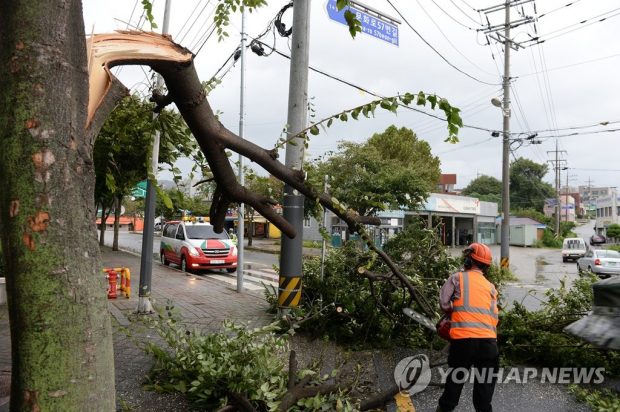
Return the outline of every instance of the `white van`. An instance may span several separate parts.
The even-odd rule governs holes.
[[[213,226],[207,223],[199,223],[179,221],[168,221],[164,227],[161,239],[160,254],[161,262],[165,265],[172,263],[178,264],[182,271],[189,272],[202,269],[225,269],[231,273],[237,270],[237,249],[225,231],[215,233]]]
[[[565,238],[563,242],[562,252],[562,256],[563,262],[567,262],[569,260],[577,261],[577,260],[585,255],[588,249],[585,241],[581,238]]]

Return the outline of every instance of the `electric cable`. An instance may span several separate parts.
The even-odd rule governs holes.
[[[416,30],[402,14],[394,5],[391,0],[387,0],[388,3],[415,34],[430,48],[443,60],[450,66],[459,72],[472,79],[480,83],[493,86],[500,85],[497,83],[492,83],[484,81],[473,76],[457,67],[446,58],[433,46]]]
[[[325,72],[310,65],[309,69],[324,76],[332,79],[368,94],[382,99],[386,97],[376,93],[375,93],[363,87]],[[435,114],[424,111],[415,107],[411,107],[406,105],[400,104],[400,106],[411,111],[417,112],[442,121],[447,123],[447,119]],[[489,132],[495,132],[496,130],[468,124],[463,124],[462,128],[467,128]],[[289,59],[291,57],[273,48],[273,52],[285,58]],[[267,44],[259,40],[253,39],[268,47],[272,47]]]
[[[454,45],[441,28],[441,26],[435,21],[422,4],[420,0],[416,0],[418,5],[431,21],[451,47],[467,61],[474,66],[484,73],[489,75],[494,76],[495,74],[489,72],[482,68],[470,59]]]
[[[482,29],[475,28],[469,27],[471,26],[466,25],[459,21],[441,7],[435,0],[431,0],[434,5],[438,8],[452,20],[454,21],[461,26],[469,30],[476,31],[478,31]],[[451,2],[456,6],[453,1]]]
[[[538,15],[538,19],[539,19],[555,12],[571,6],[577,3],[582,0],[576,0],[572,2],[556,8],[547,12]]]
[[[529,40],[524,41],[520,44],[533,43],[527,46],[529,47],[559,37],[590,26],[594,24],[603,22],[620,15],[619,8],[617,8],[601,14],[581,21],[539,36],[538,35]],[[607,15],[614,12],[618,12],[618,13],[608,16]],[[558,33],[571,28],[574,27],[573,29],[560,33]],[[559,34],[552,35],[556,33]]]
[[[475,23],[481,26],[483,25],[478,21],[477,21],[473,18],[467,13],[458,6],[454,1],[455,0],[450,0],[450,1],[454,6],[456,8],[464,15],[469,19]],[[474,11],[476,11],[475,9]]]
[[[186,19],[179,31],[175,37],[177,38],[180,37],[191,18],[195,15],[196,11],[200,5],[202,1],[203,0],[198,0],[195,6]],[[191,29],[190,27],[187,32],[184,36],[183,38],[188,34]],[[204,11],[204,7],[201,11],[201,12]],[[180,39],[179,43],[182,41]]]
[[[620,57],[620,53],[611,55],[597,58],[583,61],[575,63],[562,66],[555,67],[547,70],[549,72],[563,69],[577,66],[591,63],[599,61],[613,58]],[[519,78],[531,76],[536,75],[542,72],[530,72],[532,73],[527,73],[516,76],[513,78]]]

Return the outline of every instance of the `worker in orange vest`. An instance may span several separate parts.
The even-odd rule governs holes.
[[[453,410],[458,404],[463,385],[467,381],[474,379],[473,398],[474,407],[477,412],[492,412],[492,400],[499,363],[496,328],[498,323],[497,292],[494,285],[486,279],[485,275],[492,262],[492,254],[487,245],[472,242],[463,252],[464,260],[464,270],[450,276],[442,287],[440,294],[440,304],[442,311],[450,315],[450,346],[448,360],[450,371],[447,375],[443,394],[439,400],[438,412],[448,412]],[[469,371],[473,365],[474,371]]]

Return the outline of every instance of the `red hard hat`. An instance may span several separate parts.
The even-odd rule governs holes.
[[[492,261],[492,255],[491,251],[489,247],[483,244],[479,243],[471,243],[464,251],[464,253],[469,254],[474,261],[487,265],[491,265]]]

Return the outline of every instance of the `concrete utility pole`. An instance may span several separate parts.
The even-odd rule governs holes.
[[[139,297],[137,311],[139,313],[153,313],[153,308],[150,300],[152,279],[153,251],[154,223],[156,199],[156,190],[154,186],[157,184],[157,178],[160,138],[160,133],[156,129],[153,142],[151,165],[151,170],[152,180],[147,178],[147,186],[145,202],[145,216],[143,232],[139,287]],[[169,29],[170,7],[171,0],[166,0],[165,4],[162,34],[167,34]],[[160,91],[163,85],[163,79],[160,75],[156,75],[156,90]],[[157,115],[158,114],[154,114],[154,119]]]
[[[510,142],[509,138],[510,130],[510,54],[511,47],[510,40],[510,3],[506,0],[505,8],[504,47],[504,66],[503,89],[503,139],[502,162],[502,207],[503,217],[502,219],[500,264],[502,268],[509,268],[510,255],[510,191],[509,187],[510,177]]]
[[[510,104],[510,49],[518,50],[522,46],[510,38],[510,29],[519,25],[532,23],[533,19],[528,16],[513,22],[510,16],[511,7],[524,4],[534,0],[523,0],[518,2],[513,2],[507,1],[503,3],[480,10],[487,15],[493,13],[504,10],[505,15],[504,24],[493,26],[489,25],[484,31],[491,38],[504,46],[504,62],[503,91],[503,99],[501,104],[497,98],[492,99],[493,104],[501,108],[503,116],[502,175],[502,213],[500,263],[502,268],[509,268],[510,262],[510,186],[510,119],[511,115]],[[499,32],[503,28],[503,35]]]
[[[560,165],[562,162],[566,162],[566,160],[560,158],[560,153],[566,153],[566,150],[558,150],[558,142],[556,137],[556,149],[553,151],[548,151],[547,154],[554,153],[555,155],[555,160],[549,161],[554,165],[555,177],[556,205],[555,210],[555,236],[557,239],[560,235],[561,209],[561,204],[560,187],[561,183],[560,176]]]
[[[295,0],[293,4],[293,20],[290,69],[287,131],[287,135],[289,139],[307,127],[307,120],[309,49],[310,6],[312,0]],[[292,239],[283,234],[281,246],[278,306],[283,309],[297,307],[301,298],[304,196],[288,185],[284,186],[283,217],[294,226],[297,235]],[[287,142],[286,149],[285,165],[296,170],[301,170],[303,163],[305,141],[302,136]]]
[[[237,284],[236,289],[238,293],[243,293],[244,281],[243,267],[244,265],[244,225],[245,211],[244,204],[240,202],[238,209],[238,214],[237,257],[238,261],[237,266]],[[245,46],[246,42],[245,23],[245,8],[242,12],[241,39],[240,49],[241,47],[240,61],[241,74],[240,85],[240,108],[239,131],[239,137],[244,138],[244,99],[245,77]],[[239,166],[238,173],[239,175],[239,185],[244,186],[243,156],[240,153],[238,158]]]

